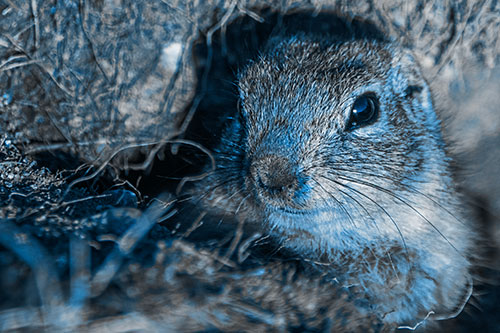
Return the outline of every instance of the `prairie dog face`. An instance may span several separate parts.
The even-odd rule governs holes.
[[[240,75],[239,88],[241,103],[240,129],[242,134],[241,143],[244,150],[245,188],[253,195],[258,206],[266,212],[270,226],[290,236],[309,234],[311,246],[323,251],[356,247],[363,243],[373,243],[378,237],[391,238],[402,246],[406,241],[404,228],[421,228],[440,237],[424,219],[414,212],[407,213],[420,204],[434,206],[433,201],[418,193],[436,186],[445,188],[451,186],[440,134],[440,125],[433,111],[428,87],[418,72],[418,68],[410,55],[390,44],[364,41],[341,43],[320,40],[312,41],[301,35],[274,42],[260,59],[252,64]],[[395,222],[404,218],[407,222]]]

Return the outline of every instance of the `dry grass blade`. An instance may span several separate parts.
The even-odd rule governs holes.
[[[128,255],[151,228],[155,224],[161,219],[162,215],[166,215],[172,202],[171,200],[169,206],[165,207],[162,200],[158,201],[154,201],[146,211],[142,213],[134,225],[129,228],[117,241],[115,249],[108,255],[104,262],[91,279],[92,292],[92,296],[95,297],[101,294],[106,288],[118,271],[120,267],[124,257]]]

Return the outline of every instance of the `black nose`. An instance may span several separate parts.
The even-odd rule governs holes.
[[[264,194],[271,196],[281,195],[282,197],[292,193],[296,189],[298,182],[295,169],[288,159],[282,156],[274,155],[265,155],[254,161],[252,171],[257,187],[263,190]]]

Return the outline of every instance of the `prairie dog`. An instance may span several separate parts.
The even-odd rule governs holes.
[[[455,316],[467,301],[472,291],[472,281],[469,274],[476,236],[456,189],[441,133],[441,125],[433,107],[430,90],[410,52],[392,42],[366,39],[343,40],[305,33],[271,38],[262,54],[238,74],[239,113],[225,130],[215,154],[217,168],[196,186],[203,194],[203,205],[210,211],[235,215],[246,223],[263,229],[286,247],[305,259],[329,264],[327,268],[341,283],[363,289],[375,304],[374,310],[389,324],[412,325],[426,318],[443,319]]]

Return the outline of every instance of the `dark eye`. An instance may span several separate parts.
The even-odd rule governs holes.
[[[351,130],[371,124],[376,120],[378,113],[378,100],[374,94],[369,93],[360,96],[356,99],[352,107],[351,114],[347,126],[347,130]]]

